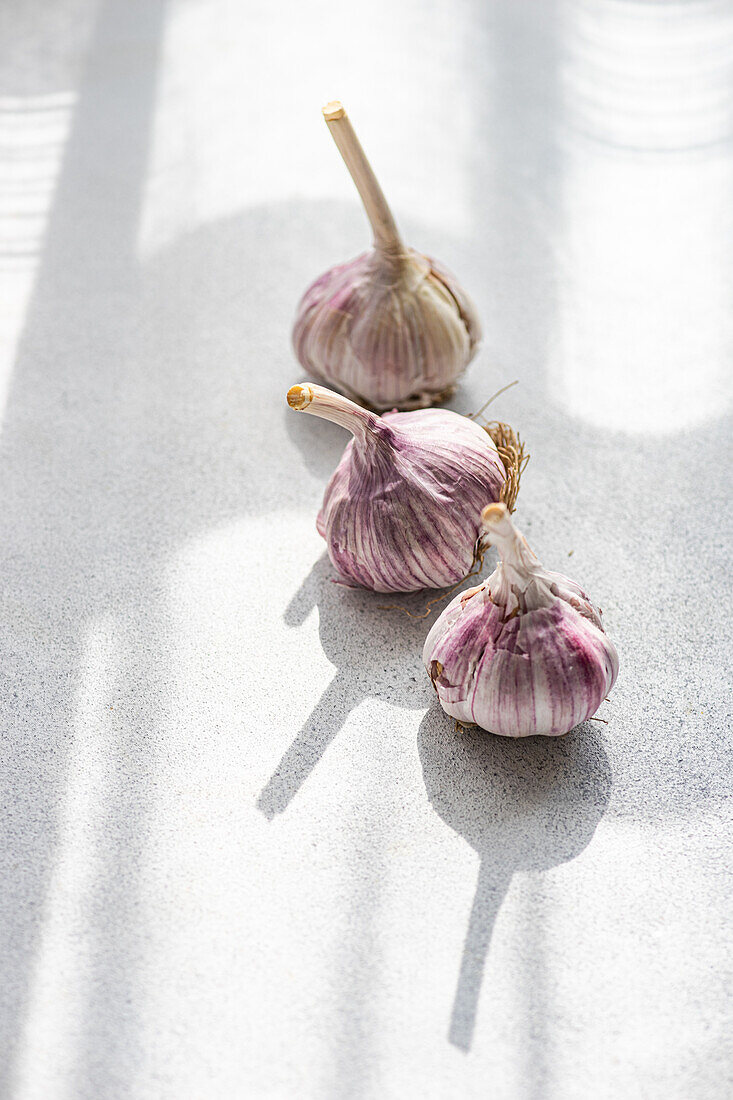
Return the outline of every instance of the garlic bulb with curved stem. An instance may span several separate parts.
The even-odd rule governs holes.
[[[449,410],[435,409],[387,413],[380,417],[339,394],[316,385],[301,384],[291,388],[286,397],[291,408],[313,414],[345,427],[353,435],[327,487],[317,522],[318,530],[326,540],[330,559],[342,578],[352,584],[381,592],[409,592],[427,588],[442,588],[459,582],[468,574],[476,558],[482,507],[487,499],[499,500],[504,493],[511,507],[516,494],[523,450],[511,429],[502,424],[504,444],[511,435],[515,448],[503,447],[501,455],[488,431],[472,420]],[[509,476],[502,456],[514,455]]]
[[[293,330],[293,346],[300,363],[317,378],[377,410],[421,408],[445,400],[453,390],[457,379],[475,354],[482,334],[474,305],[452,275],[442,265],[403,244],[390,209],[342,105],[336,101],[323,108],[324,117],[357,188],[373,230],[373,249],[324,273],[307,289],[299,305]]]
[[[500,563],[486,582],[460,594],[444,610],[427,635],[422,658],[445,712],[459,721],[503,736],[562,735],[595,713],[615,681],[618,670],[618,656],[602,625],[601,614],[575,582],[542,566],[514,526],[504,504],[495,502],[482,511],[485,539],[499,549]]]

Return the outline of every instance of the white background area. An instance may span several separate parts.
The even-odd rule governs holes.
[[[0,872],[0,1096],[9,1100],[143,1100],[493,1098],[497,1100],[721,1100],[731,1094],[728,817],[723,807],[731,776],[730,397],[733,332],[733,9],[730,2],[611,0],[372,0],[368,3],[244,0],[4,0],[0,33]],[[319,112],[329,98],[343,99],[408,242],[451,267],[478,304],[486,335],[450,407],[469,413],[514,378],[491,412],[520,430],[531,454],[515,518],[544,563],[577,579],[600,607],[620,656],[620,679],[598,717],[559,741],[510,742],[455,728],[439,709],[419,658],[428,623],[381,609],[384,598],[338,587],[314,524],[322,492],[347,440],[340,428],[289,411],[283,395],[303,376],[288,343],[296,303],[311,279],[369,245],[367,221]]]

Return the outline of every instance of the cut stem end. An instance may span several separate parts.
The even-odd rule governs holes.
[[[482,521],[487,527],[495,526],[503,520],[507,514],[507,505],[501,502],[497,502],[489,505],[483,509],[481,516]]]
[[[290,407],[296,411],[304,411],[335,423],[351,431],[359,440],[365,440],[367,433],[379,432],[380,426],[380,418],[344,396],[321,386],[304,383],[291,387],[287,393],[287,400]]]
[[[312,386],[306,385],[295,385],[288,390],[287,397],[287,401],[290,407],[298,411],[304,410],[312,402],[314,394]]]
[[[345,114],[345,110],[340,101],[331,101],[322,108],[322,111],[324,118],[327,122],[342,118]]]

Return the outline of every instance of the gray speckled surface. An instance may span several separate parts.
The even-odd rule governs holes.
[[[18,1100],[271,1097],[711,1098],[731,1095],[728,821],[723,802],[730,780],[730,394],[733,300],[733,12],[729,4],[591,0],[341,4],[177,0],[60,0],[54,6],[9,2],[1,45],[0,128],[11,154],[0,168],[3,417],[0,437],[2,794],[0,826],[0,1095]],[[520,428],[532,451],[517,518],[546,565],[573,574],[601,606],[622,660],[619,681],[601,716],[559,742],[508,743],[454,730],[437,708],[419,660],[426,624],[378,609],[382,599],[336,587],[313,523],[324,484],[346,440],[338,428],[288,412],[283,393],[301,375],[287,344],[296,297],[319,271],[366,244],[365,221],[318,111],[334,95],[345,100],[409,241],[451,265],[480,305],[486,342],[451,405],[465,412],[517,377],[494,411]]]

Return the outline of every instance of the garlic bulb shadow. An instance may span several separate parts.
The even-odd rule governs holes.
[[[306,781],[354,710],[368,698],[381,697],[396,707],[423,708],[429,698],[430,687],[420,664],[419,655],[425,632],[425,620],[411,618],[400,611],[387,611],[391,597],[335,583],[332,564],[324,551],[285,609],[284,620],[288,626],[299,628],[317,607],[319,618],[319,637],[325,655],[336,667],[332,678],[258,797],[257,806],[269,820],[284,811]],[[428,596],[423,592],[413,597],[404,596],[398,601],[419,614]]]
[[[474,728],[458,733],[436,704],[427,713],[418,732],[418,749],[428,798],[436,813],[474,848],[480,860],[477,884],[469,919],[450,1022],[449,1041],[465,1052],[471,1048],[482,981],[493,927],[514,873],[544,871],[576,858],[590,842],[608,804],[612,784],[610,766],[599,735],[588,722],[557,739],[534,737],[518,741],[497,737]]]

